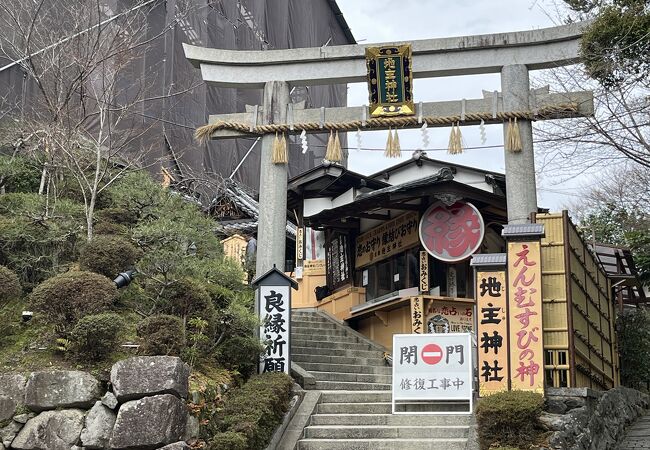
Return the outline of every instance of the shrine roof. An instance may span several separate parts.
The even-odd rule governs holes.
[[[381,180],[376,180],[369,177],[352,171],[336,163],[324,163],[306,171],[294,177],[288,181],[288,209],[291,210],[299,208],[304,198],[330,197],[335,197],[345,192],[351,188],[359,188],[380,189],[391,185]]]
[[[435,174],[396,185],[390,185],[374,191],[358,194],[353,201],[335,208],[327,209],[304,219],[309,225],[322,227],[333,226],[346,222],[348,218],[375,218],[371,217],[375,211],[392,209],[399,210],[420,209],[422,204],[410,203],[424,199],[430,200],[437,194],[451,195],[471,201],[478,207],[492,206],[494,216],[501,217],[505,215],[506,207],[505,196],[489,192],[454,180],[454,171],[448,167],[444,167]],[[377,218],[382,218],[378,214]]]
[[[390,173],[404,168],[411,165],[425,163],[431,163],[452,168],[459,168],[467,170],[491,175],[497,179],[501,179],[505,180],[505,175],[502,173],[491,171],[475,167],[458,164],[447,161],[433,159],[426,156],[426,152],[422,152],[419,157],[415,157],[416,151],[413,158],[407,160],[377,172],[368,176],[368,178],[376,179],[377,178],[381,178]]]

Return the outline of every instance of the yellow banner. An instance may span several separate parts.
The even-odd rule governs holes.
[[[477,318],[477,325],[479,384],[479,396],[484,397],[499,392],[508,390],[508,331],[506,311],[506,293],[507,289],[505,271],[493,271],[489,272],[477,271],[476,276]]]
[[[411,297],[411,314],[412,334],[423,334],[424,329],[423,318],[423,301],[421,297]]]
[[[510,363],[511,389],[532,391],[544,394],[544,355],[543,350],[541,270],[540,241],[529,241],[527,242],[508,242],[508,303]]]
[[[402,215],[394,219],[384,223],[359,236],[356,243],[356,268],[361,267],[403,251],[419,242],[418,225],[418,213],[414,211]]]
[[[425,294],[429,292],[429,266],[428,262],[429,256],[428,252],[424,251],[420,251],[420,278],[419,283],[420,287],[420,291]]]

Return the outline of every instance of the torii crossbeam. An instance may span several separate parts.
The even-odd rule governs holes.
[[[483,99],[423,103],[420,107],[420,120],[407,119],[400,127],[417,127],[422,117],[462,118],[465,124],[478,123],[479,117],[487,123],[501,123],[507,115],[519,114],[522,152],[505,152],[508,219],[510,223],[526,223],[537,208],[531,120],[540,120],[593,115],[593,96],[591,92],[579,92],[556,94],[542,90],[530,92],[528,71],[578,63],[579,59],[579,40],[587,23],[582,23],[529,31],[412,41],[412,73],[414,78],[419,78],[494,73],[501,73],[501,93],[487,93]],[[339,129],[355,129],[356,123],[364,116],[364,107],[301,109],[296,105],[289,106],[289,85],[301,86],[366,81],[365,48],[372,46],[397,46],[404,42],[363,45],[351,45],[264,51],[239,51],[204,48],[184,44],[186,57],[201,71],[204,80],[217,86],[244,88],[264,88],[264,101],[261,111],[210,116],[210,124],[231,123],[231,127],[215,127],[212,139],[234,138],[252,134],[263,135],[260,174],[260,213],[258,231],[257,273],[264,273],[275,265],[284,267],[285,245],[287,168],[271,162],[274,134],[259,129],[259,125],[273,125],[278,128],[300,132],[299,124],[311,124],[308,130],[317,132],[334,124],[350,124]],[[389,128],[380,121],[372,122],[366,129]],[[440,119],[439,126],[450,126]],[[433,127],[439,123],[431,119]]]

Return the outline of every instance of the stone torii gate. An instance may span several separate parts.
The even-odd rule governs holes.
[[[531,121],[593,115],[593,96],[591,92],[551,93],[546,90],[530,91],[529,70],[545,69],[577,63],[579,59],[579,41],[585,24],[576,24],[529,31],[412,41],[412,77],[422,78],[494,73],[501,73],[501,93],[485,94],[483,99],[420,103],[418,116],[437,117],[458,116],[463,124],[502,123],[514,113],[527,112],[519,122],[522,152],[505,152],[508,224],[527,223],[531,214],[537,210],[533,142]],[[260,171],[257,273],[264,273],[274,266],[283,267],[285,262],[287,167],[283,164],[273,164],[271,158],[275,136],[271,133],[257,130],[259,125],[284,124],[283,131],[300,132],[292,123],[320,123],[319,127],[306,132],[323,132],[342,122],[362,121],[361,129],[389,129],[389,124],[381,119],[366,119],[368,107],[348,107],[300,109],[299,105],[290,105],[289,86],[334,84],[366,81],[367,73],[365,55],[366,47],[404,45],[400,42],[364,45],[353,45],[261,51],[242,51],[205,48],[184,44],[185,56],[200,70],[205,81],[221,87],[264,88],[262,109],[251,108],[252,112],[209,116],[209,123],[215,126],[210,138],[220,139],[262,135],[262,150]],[[399,128],[420,127],[422,120],[406,120]],[[251,127],[219,127],[224,123],[246,123]],[[335,128],[352,131],[358,129],[356,125]],[[429,124],[433,126],[450,126],[448,122]]]

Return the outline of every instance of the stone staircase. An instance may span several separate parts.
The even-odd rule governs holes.
[[[470,419],[468,415],[391,415],[391,369],[384,360],[382,349],[359,336],[356,332],[321,313],[297,310],[292,312],[292,328],[291,333],[292,360],[316,378],[314,389],[323,391],[321,397],[304,430],[303,438],[299,440],[297,450],[318,450],[333,449],[360,450],[373,449],[410,450],[431,449],[462,450],[466,448]]]

